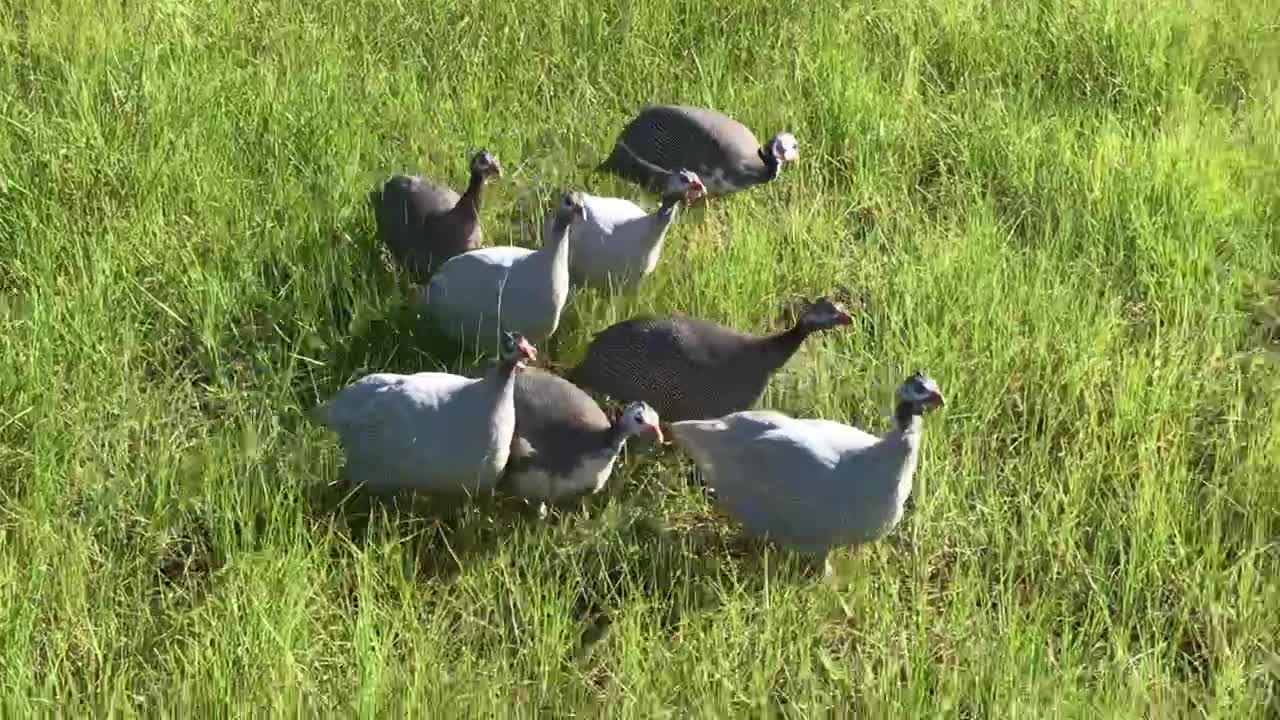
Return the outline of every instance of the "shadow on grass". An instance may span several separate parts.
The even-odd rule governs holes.
[[[473,497],[405,492],[389,495],[379,495],[338,483],[316,486],[308,493],[306,514],[312,523],[331,526],[353,546],[358,548],[377,542],[393,529],[416,564],[419,578],[430,581],[449,581],[468,566],[486,559],[513,533],[531,519],[524,508],[498,493],[482,493]]]

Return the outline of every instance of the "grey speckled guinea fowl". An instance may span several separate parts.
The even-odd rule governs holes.
[[[418,283],[424,283],[437,268],[451,257],[481,247],[483,236],[479,221],[484,185],[491,180],[502,176],[502,169],[496,157],[483,148],[473,156],[470,165],[470,181],[462,196],[449,188],[429,181],[419,176],[395,175],[369,195],[375,211],[379,237],[396,261]]]
[[[649,406],[640,402],[629,404],[613,422],[589,395],[568,381],[543,370],[529,368],[517,377],[514,396],[515,432],[502,486],[508,492],[537,504],[540,514],[545,514],[546,503],[555,503],[598,492],[605,486],[628,437],[651,431],[661,440],[658,416]]]
[[[620,322],[596,334],[583,359],[566,377],[580,386],[625,402],[640,400],[650,404],[667,423],[681,420],[711,418],[750,408],[760,398],[775,371],[783,367],[811,333],[849,324],[852,319],[843,307],[824,297],[808,305],[793,328],[765,336],[746,334],[709,321],[681,316],[665,318],[637,318]]]
[[[924,413],[945,404],[937,382],[923,372],[915,372],[902,383],[897,391],[896,428],[879,437],[849,425],[823,419],[798,419],[773,411],[746,411],[711,419],[671,423],[674,443],[690,454],[704,475],[705,483],[716,491],[716,505],[743,524],[751,534],[768,538],[821,564],[827,575],[831,570],[826,555],[835,547],[868,543],[884,538],[900,521],[918,463]]]
[[[536,354],[535,348],[518,334],[506,333],[502,339],[501,358],[482,378],[471,378],[443,372],[421,372],[412,374],[372,373],[343,388],[335,397],[311,411],[314,418],[335,432],[347,458],[343,474],[351,484],[381,493],[409,489],[443,492],[472,492],[494,488],[508,461],[515,424],[513,379]]]
[[[659,104],[644,107],[621,131],[609,156],[598,168],[635,183],[657,193],[665,186],[669,174],[680,168],[692,170],[701,178],[710,194],[724,195],[772,181],[780,175],[784,164],[799,159],[798,141],[790,132],[779,132],[763,145],[746,126],[718,111],[684,105]]]

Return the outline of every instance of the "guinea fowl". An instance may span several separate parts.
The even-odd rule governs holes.
[[[745,125],[720,112],[709,109],[682,105],[646,105],[621,131],[609,156],[598,168],[652,190],[662,189],[668,175],[679,168],[687,168],[697,173],[712,194],[724,195],[772,181],[779,176],[785,163],[799,159],[798,142],[790,132],[779,132],[763,145]]]
[[[924,412],[945,404],[937,383],[925,373],[915,372],[897,389],[896,428],[880,438],[851,426],[823,419],[798,419],[773,411],[744,411],[713,419],[674,422],[669,426],[676,445],[688,452],[703,475],[703,481],[715,491],[717,505],[746,527],[749,532],[821,562],[825,574],[832,572],[827,555],[832,548],[875,541],[887,535],[900,521],[918,462]]]
[[[503,485],[511,493],[537,503],[540,515],[545,515],[547,503],[556,503],[600,491],[608,480],[622,448],[631,436],[651,431],[661,440],[658,416],[649,406],[641,402],[630,403],[613,423],[589,395],[569,382],[549,372],[530,368],[517,377],[515,396],[516,427]]]
[[[502,169],[496,157],[483,148],[471,159],[469,184],[461,197],[450,188],[430,182],[419,176],[396,175],[386,181],[381,189],[371,192],[380,239],[395,259],[417,283],[425,282],[438,267],[453,256],[480,247],[483,238],[479,220],[484,186],[490,180],[501,177]]]
[[[476,337],[479,341],[479,349],[484,352],[503,330],[518,332],[538,343],[555,333],[570,289],[568,263],[570,227],[584,217],[583,196],[577,192],[565,192],[554,220],[548,228],[541,248],[537,250],[514,246],[491,247],[471,251],[454,257],[440,267],[427,286],[424,300],[428,311],[446,333],[459,338]]]
[[[408,375],[384,373],[370,374],[349,385],[315,411],[315,418],[336,432],[346,456],[345,476],[352,483],[380,493],[404,489],[475,492],[494,488],[507,463],[515,426],[514,379],[527,361],[536,359],[536,349],[518,334],[508,333],[503,337],[501,359],[480,379],[439,372],[424,372]]]
[[[681,316],[665,318],[637,318],[623,321],[596,333],[582,361],[566,377],[577,385],[624,401],[641,400],[650,404],[667,423],[681,420],[711,418],[750,408],[758,401],[773,374],[787,362],[811,333],[849,324],[852,320],[844,307],[823,297],[806,306],[793,328],[765,336],[748,335],[709,321]]]
[[[570,239],[570,278],[573,283],[586,287],[599,287],[620,289],[633,287],[654,270],[658,262],[666,235],[682,203],[693,203],[705,193],[705,187],[696,174],[682,169],[669,176],[665,193],[658,209],[652,212],[627,199],[584,195],[586,220],[573,229]]]

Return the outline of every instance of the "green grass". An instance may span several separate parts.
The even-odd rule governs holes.
[[[1070,0],[1066,2],[681,0],[515,3],[162,0],[151,2],[4,0],[0,5],[0,665],[5,714],[187,714],[235,707],[281,714],[523,716],[1275,717],[1280,710],[1280,4],[1273,0]],[[460,187],[469,149],[489,146],[508,170],[485,206],[487,242],[498,245],[559,187],[635,197],[631,188],[591,172],[632,110],[653,99],[716,105],[765,135],[787,127],[802,141],[802,159],[775,184],[682,216],[653,279],[632,297],[576,296],[547,358],[572,363],[591,331],[641,311],[677,310],[751,329],[778,328],[780,308],[796,296],[838,292],[860,315],[852,328],[809,343],[773,384],[765,406],[885,430],[892,389],[916,366],[938,378],[949,406],[928,419],[921,466],[905,520],[884,543],[837,556],[837,583],[806,581],[784,554],[749,554],[739,532],[684,482],[691,468],[677,453],[630,454],[608,497],[539,525],[502,506],[348,512],[325,493],[341,461],[334,440],[301,413],[363,372],[462,367],[432,353],[402,309],[406,288],[379,260],[365,193],[389,172],[424,172]]]

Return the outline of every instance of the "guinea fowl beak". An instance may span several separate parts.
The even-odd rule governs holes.
[[[503,171],[499,162],[495,159],[489,166],[489,171],[488,173],[490,177],[499,178],[503,177]]]
[[[537,350],[525,339],[522,338],[517,348],[523,353],[524,357],[516,363],[518,366],[523,367],[529,362],[537,361]]]
[[[690,201],[696,201],[705,197],[706,193],[705,185],[700,181],[695,181],[690,188],[687,199]]]
[[[665,444],[664,436],[659,424],[657,422],[648,424],[648,427],[652,429],[656,437],[656,442],[660,445]]]
[[[945,400],[941,392],[934,391],[929,397],[928,400],[929,406],[936,407],[945,405]]]
[[[838,325],[848,325],[852,324],[852,318],[850,314],[842,311],[837,314],[836,323]]]

